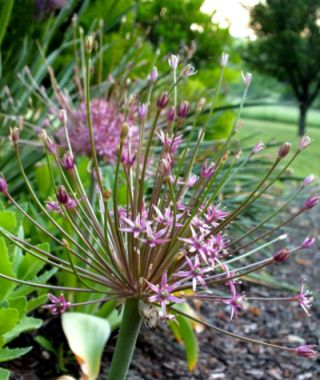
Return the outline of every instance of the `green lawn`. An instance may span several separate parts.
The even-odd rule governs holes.
[[[242,113],[243,117],[247,119],[253,119],[273,121],[277,121],[281,123],[286,123],[295,125],[297,123],[299,115],[298,107],[287,105],[266,105],[264,106],[260,106],[245,108]],[[307,115],[307,124],[312,127],[320,127],[320,111],[318,110],[310,109]]]
[[[272,141],[281,143],[286,141],[290,142],[296,147],[298,140],[296,133],[297,133],[297,126],[294,124],[290,124],[287,122],[253,119],[243,118],[244,126],[239,132],[240,138],[245,138],[253,145],[257,142],[262,141],[265,143]],[[310,174],[314,174],[318,177],[320,177],[320,120],[317,128],[312,126],[308,127],[307,133],[313,140],[312,144],[304,151],[301,154],[292,165],[292,169],[294,170],[294,174],[304,176]]]

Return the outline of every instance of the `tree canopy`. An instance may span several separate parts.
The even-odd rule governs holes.
[[[280,81],[289,85],[294,96],[297,100],[300,109],[299,130],[300,135],[305,134],[307,111],[316,98],[320,90],[320,72],[319,68],[320,58],[320,0],[266,0],[265,3],[260,3],[253,7],[250,13],[250,25],[257,35],[257,40],[250,43],[244,57],[251,66],[259,72],[273,76]]]

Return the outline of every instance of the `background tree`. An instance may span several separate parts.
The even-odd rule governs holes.
[[[216,67],[223,49],[230,49],[232,42],[228,28],[222,28],[217,24],[212,21],[212,15],[204,13],[200,10],[205,0],[140,0],[137,15],[137,21],[144,29],[149,31],[148,38],[155,46],[162,46],[162,53],[174,53],[179,52],[183,46],[189,46],[193,41],[197,47],[192,59],[198,68],[211,66]]]
[[[320,0],[266,0],[264,4],[260,3],[253,7],[250,13],[250,25],[259,39],[250,43],[244,55],[244,59],[257,71],[276,77],[280,81],[289,85],[299,105],[300,113],[298,135],[305,134],[307,113],[320,91],[320,72],[319,68],[320,58]]]

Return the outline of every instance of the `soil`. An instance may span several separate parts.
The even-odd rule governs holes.
[[[138,340],[128,380],[165,380],[169,379],[186,380],[244,380],[259,379],[320,380],[320,356],[314,359],[307,359],[251,344],[247,344],[205,329],[199,336],[200,355],[196,369],[191,374],[187,368],[183,348],[174,338],[171,332],[164,324],[157,329],[151,331],[144,326]],[[228,310],[223,308],[215,309],[214,305],[204,302],[200,308],[201,314],[204,319],[217,326],[247,337],[255,338],[278,344],[297,346],[303,344],[320,344],[320,283],[319,279],[320,257],[320,245],[318,241],[317,245],[281,264],[273,267],[270,271],[276,278],[292,284],[299,284],[301,276],[305,276],[309,288],[313,290],[315,297],[311,317],[307,318],[298,306],[285,303],[256,303],[245,311],[237,320],[230,322]],[[24,334],[14,343],[18,346],[33,345],[33,350],[22,358],[2,365],[12,371],[11,380],[53,380],[65,373],[78,377],[78,369],[71,354],[67,352],[65,339],[61,330],[59,318],[50,318],[37,333]],[[319,208],[314,210],[304,219],[295,224],[295,231],[290,243],[300,243],[310,230],[314,235],[320,236]],[[247,294],[265,296],[272,295],[277,297],[288,293],[263,286],[246,284],[245,290]],[[108,343],[103,356],[103,365],[99,380],[106,379],[116,336],[114,335]],[[50,339],[55,347],[61,347],[57,355],[46,351],[33,341],[33,337],[40,334]]]

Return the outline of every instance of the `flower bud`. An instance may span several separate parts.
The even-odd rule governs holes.
[[[189,108],[189,102],[187,101],[183,101],[178,107],[177,114],[179,119],[180,118],[186,118],[188,114]]]
[[[8,188],[7,183],[4,177],[0,176],[0,193],[2,193],[6,195],[7,193]]]
[[[220,62],[220,66],[223,67],[225,67],[227,65],[229,57],[229,54],[224,52],[223,52],[221,56]]]
[[[59,119],[65,126],[67,123],[67,114],[66,110],[62,109],[61,109],[59,113]]]
[[[168,60],[169,66],[172,68],[170,69],[176,70],[177,67],[179,62],[179,56],[177,55],[173,55],[174,54],[170,55],[170,56]]]
[[[197,111],[200,112],[204,109],[206,103],[206,99],[203,97],[198,101],[197,106]]]
[[[311,143],[311,138],[308,136],[302,136],[299,142],[298,146],[298,150],[300,151],[308,147]]]
[[[316,240],[316,238],[312,236],[309,236],[305,238],[302,244],[302,248],[309,248],[315,244]]]
[[[111,198],[112,193],[110,189],[108,188],[104,190],[103,195],[104,200],[109,201]]]
[[[45,130],[43,129],[42,128],[38,134],[38,136],[41,142],[43,142],[46,146],[47,142],[48,136]]]
[[[310,209],[317,205],[318,204],[320,200],[320,196],[318,195],[312,195],[304,202],[303,207],[305,209]]]
[[[168,159],[162,158],[159,164],[159,172],[163,175],[167,177],[171,175],[172,163],[171,161],[170,163],[170,159]]]
[[[290,150],[292,146],[291,143],[285,142],[287,143],[282,144],[279,149],[278,153],[278,157],[281,159],[285,157],[286,157]]]
[[[148,108],[146,104],[142,103],[140,103],[138,107],[138,116],[140,120],[146,119],[145,118],[147,114],[147,110]]]
[[[130,153],[129,150],[124,151],[121,156],[121,161],[124,166],[128,168],[132,167],[135,161],[136,156],[135,155],[135,154]]]
[[[19,139],[19,128],[15,127],[14,128],[10,128],[10,138],[12,142],[16,143]]]
[[[315,180],[315,176],[311,174],[312,175],[307,176],[302,183],[303,188],[304,186],[308,186],[310,184]]]
[[[150,75],[149,76],[149,80],[152,82],[156,82],[158,77],[158,70],[156,66],[154,66],[151,71]]]
[[[190,64],[187,65],[182,69],[181,74],[182,77],[186,78],[196,74],[196,71],[194,66]]]
[[[255,154],[261,151],[265,148],[265,146],[263,142],[261,142],[257,144],[253,147],[252,152],[252,154]]]
[[[318,347],[315,345],[302,345],[298,347],[290,350],[292,352],[301,357],[314,357],[317,355],[317,351],[314,350]]]
[[[209,164],[208,165],[208,161],[207,160],[203,162],[201,169],[201,177],[204,179],[211,178],[214,173],[216,169],[216,167],[215,163]]]
[[[244,73],[243,72],[241,73],[242,77],[244,83],[247,88],[250,86],[252,79],[252,74],[248,72]]]
[[[123,123],[120,136],[120,142],[122,145],[125,141],[128,135],[129,131],[129,127],[128,123],[124,122],[126,123]]]
[[[61,161],[61,164],[64,169],[70,171],[74,171],[75,161],[71,153],[70,152],[66,152],[63,157]]]
[[[57,190],[56,192],[56,196],[59,203],[66,205],[67,204],[69,200],[69,196],[64,186],[60,186]]]
[[[175,118],[175,111],[174,107],[171,107],[168,112],[167,115],[167,119],[169,123],[173,122]]]
[[[94,35],[90,34],[92,35],[87,36],[85,40],[85,47],[88,53],[91,53],[92,50],[94,45]]]
[[[286,261],[290,255],[290,251],[286,248],[282,249],[273,255],[273,259],[276,263],[280,263]]]
[[[165,108],[167,106],[169,98],[168,99],[168,94],[166,93],[162,93],[164,94],[160,95],[157,101],[157,107],[161,109]]]

